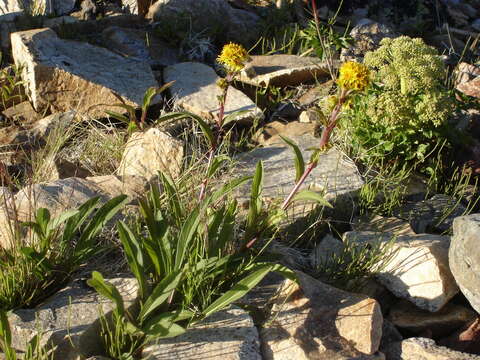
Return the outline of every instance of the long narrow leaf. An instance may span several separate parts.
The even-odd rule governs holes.
[[[203,315],[206,317],[224,308],[242,297],[254,287],[274,268],[274,264],[266,264],[258,267],[257,269],[234,285],[230,290],[226,292],[219,298],[203,311]]]
[[[178,270],[168,275],[159,282],[143,305],[139,315],[139,321],[141,325],[147,320],[149,315],[156,311],[159,307],[165,303],[175,289],[179,283],[183,275],[183,270]]]
[[[296,172],[295,182],[296,182],[300,179],[303,174],[305,170],[305,164],[302,153],[299,148],[297,144],[294,143],[294,141],[284,136],[280,135],[283,141],[284,141],[291,147],[294,152],[295,157],[294,160]]]
[[[123,300],[119,292],[116,287],[112,284],[106,281],[100,273],[96,271],[92,271],[92,276],[88,281],[87,279],[87,284],[92,287],[101,295],[107,298],[115,303],[117,312],[121,316],[125,316],[125,310]]]
[[[147,295],[147,276],[145,272],[145,265],[143,256],[143,252],[140,244],[136,237],[126,224],[121,221],[117,222],[117,228],[119,233],[119,237],[123,247],[130,269],[134,275],[138,282],[139,288],[139,295],[140,299],[144,299]]]
[[[326,207],[333,208],[333,206],[319,193],[311,190],[305,189],[296,194],[293,198],[293,201],[312,201],[316,202],[321,205]]]

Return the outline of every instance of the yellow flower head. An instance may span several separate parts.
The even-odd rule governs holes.
[[[365,89],[369,84],[370,80],[370,72],[366,66],[356,62],[350,61],[344,63],[339,70],[340,74],[337,80],[338,85],[343,88],[347,90],[356,90],[361,91]]]
[[[228,71],[237,72],[242,70],[250,59],[249,55],[244,47],[238,44],[233,43],[229,43],[223,47],[221,54],[218,56],[217,61],[225,67]]]

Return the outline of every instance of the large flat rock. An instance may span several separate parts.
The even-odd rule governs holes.
[[[263,358],[267,360],[285,360],[296,359],[300,360],[317,359],[357,359],[364,355],[374,355],[378,350],[382,334],[382,327],[383,317],[378,303],[373,299],[363,295],[349,293],[325,284],[305,274],[297,272],[299,283],[287,280],[281,285],[277,296],[274,300],[270,317],[261,331]]]
[[[391,250],[394,251],[389,262],[382,268],[378,275],[378,280],[394,294],[399,297],[407,299],[418,307],[431,312],[439,311],[452,298],[458,293],[459,289],[450,270],[448,260],[448,254],[450,243],[450,237],[437,235],[422,234],[404,235],[395,237],[395,242]],[[374,242],[380,242],[385,244],[391,241],[393,235],[370,232],[346,232],[343,239],[360,244],[366,244]]]
[[[257,162],[263,161],[264,169],[263,197],[266,202],[285,198],[291,190],[295,184],[295,176],[294,155],[292,149],[284,143],[276,143],[270,146],[256,149],[248,153],[242,154],[237,158],[238,162],[235,168],[235,175],[254,175]],[[321,154],[318,166],[314,169],[306,180],[301,189],[306,188],[323,193],[326,200],[334,202],[341,209],[346,205],[351,208],[352,201],[364,183],[362,178],[356,166],[339,151],[332,147],[328,152]],[[311,153],[308,149],[318,145],[319,140],[310,134],[305,134],[299,137],[291,136],[301,149],[306,163]],[[303,203],[289,208],[295,216],[308,210]],[[248,201],[250,195],[247,184],[239,193],[239,201]]]
[[[177,337],[170,339],[161,339],[145,347],[142,354],[144,359],[155,360],[172,359],[195,360],[203,359],[220,360],[261,360],[260,351],[260,342],[258,332],[251,318],[246,311],[236,307],[232,307],[213,314],[205,320],[189,329],[186,333]]]
[[[277,55],[264,55],[252,56],[252,60],[248,64],[248,69],[240,74],[239,80],[245,83],[257,86],[285,86],[289,85],[293,86],[301,84],[329,74],[327,64],[322,62],[316,58],[310,57],[302,57],[295,55],[286,55],[281,54]]]
[[[184,62],[167,67],[164,71],[164,82],[175,81],[169,90],[176,101],[176,104],[182,108],[206,119],[212,121],[217,117],[219,110],[219,104],[218,97],[222,92],[216,83],[220,79],[216,74],[214,70],[208,66],[200,63],[192,62]],[[238,111],[248,111],[238,115],[235,120],[241,122],[250,122],[255,118],[262,118],[264,113],[255,105],[253,101],[240,91],[230,86],[228,90],[225,109],[225,115]]]
[[[150,87],[156,87],[158,84],[148,64],[115,54],[106,49],[80,42],[60,39],[53,30],[46,28],[13,33],[11,37],[13,57],[17,65],[25,67],[22,76],[28,93],[36,110],[46,109],[49,105],[55,111],[61,111],[76,110],[81,113],[86,113],[92,116],[105,116],[105,110],[119,111],[118,107],[110,106],[119,102],[112,92],[116,93],[122,97],[126,104],[136,107],[140,107],[146,90]],[[154,98],[153,104],[159,100]]]
[[[100,316],[102,311],[107,317],[114,307],[113,303],[97,293],[94,289],[90,288],[83,280],[76,279],[35,309],[21,309],[13,311],[9,318],[12,334],[13,346],[16,350],[25,351],[26,343],[32,339],[37,334],[41,335],[41,343],[56,347],[54,353],[54,359],[71,360],[84,359],[89,356],[100,353],[102,349],[101,337],[97,334],[101,332]],[[117,287],[127,309],[134,304],[138,288],[136,280],[130,277],[120,277],[106,280]]]

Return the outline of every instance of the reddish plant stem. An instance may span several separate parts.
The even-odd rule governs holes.
[[[329,143],[331,134],[336,126],[341,109],[346,100],[348,95],[348,90],[342,89],[340,93],[339,99],[335,107],[330,115],[327,123],[322,132],[319,145],[319,149],[321,150],[327,147]],[[306,179],[317,165],[318,165],[318,161],[313,161],[308,164],[304,172],[282,204],[281,207],[282,210],[286,210],[290,204],[292,199],[298,191]]]
[[[225,107],[228,89],[230,85],[231,80],[231,76],[227,75],[226,79],[228,84],[222,90],[222,94],[220,95],[219,108],[219,112],[216,121],[216,128],[217,126],[214,142],[209,150],[208,155],[207,174],[202,182],[199,197],[200,202],[204,199],[209,179],[208,172],[212,163],[214,154],[217,148],[218,144],[220,144],[222,140],[223,129],[223,125],[225,114]]]

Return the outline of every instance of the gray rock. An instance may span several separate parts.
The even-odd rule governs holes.
[[[105,46],[111,50],[121,55],[141,61],[147,62],[153,67],[174,65],[179,62],[178,49],[174,49],[163,42],[153,35],[141,30],[122,28],[115,25],[104,30],[102,34]]]
[[[299,138],[303,135],[314,134],[315,128],[315,124],[306,123],[302,123],[297,121],[289,122],[274,121],[268,123],[260,130],[255,134],[254,139],[258,143],[263,146],[267,146],[278,145],[283,146],[285,143],[280,136],[285,136],[289,138]]]
[[[60,17],[50,18],[46,18],[43,23],[43,27],[53,28],[61,26],[65,24],[70,24],[74,23],[78,21],[79,20],[72,16],[62,16]]]
[[[395,326],[395,325],[391,323],[388,319],[384,319],[382,327],[382,337],[380,345],[380,351],[384,352],[384,349],[388,347],[391,343],[399,342],[403,340],[403,337]]]
[[[451,303],[446,304],[442,309],[434,313],[428,312],[417,308],[412,304],[406,301],[401,301],[393,306],[389,313],[388,318],[394,325],[400,329],[406,330],[413,334],[420,336],[428,334],[432,337],[437,338],[449,335],[458,329],[476,318],[476,313],[467,307]]]
[[[392,360],[468,360],[480,360],[480,356],[451,350],[446,347],[436,345],[434,340],[425,338],[410,338],[399,342],[393,343],[389,345],[385,352],[387,359]]]
[[[452,197],[441,194],[435,194],[432,198],[416,203],[411,203],[407,204],[400,209],[398,213],[398,217],[408,220],[412,228],[415,233],[440,232],[448,231],[451,227],[455,218],[464,214],[467,209],[463,204]]]
[[[462,292],[476,311],[480,313],[480,253],[478,250],[480,246],[480,214],[473,214],[471,215],[459,217],[454,220],[453,227],[453,235],[449,252],[449,262],[452,273]]]
[[[159,86],[148,64],[123,57],[105,49],[85,43],[60,39],[51,29],[36,29],[12,34],[12,53],[16,64],[25,66],[22,76],[29,95],[36,110],[40,110],[49,106],[59,112],[74,109],[81,113],[87,113],[92,116],[104,116],[107,109],[118,111],[112,104],[118,104],[119,100],[113,95],[112,91],[120,95],[129,106],[140,107],[142,103],[144,94],[147,88]],[[160,99],[154,98],[152,103],[157,103]]]
[[[480,18],[475,20],[469,25],[475,30],[475,31],[480,32]]]
[[[147,344],[143,350],[142,354],[142,358],[151,360],[172,359],[178,359],[193,360],[201,359],[224,360],[261,360],[260,351],[260,342],[258,332],[251,318],[246,311],[234,306],[224,310],[213,314],[205,320],[198,324],[193,326],[184,334],[171,339],[161,339],[152,344]]]
[[[262,351],[264,359],[272,359],[277,360],[296,359],[300,360],[328,358],[353,359],[358,356],[375,354],[378,349],[381,337],[383,319],[379,305],[376,301],[363,295],[351,294],[322,283],[302,273],[297,272],[299,283],[288,280],[284,281],[273,304],[271,316],[260,332],[262,340]]]
[[[247,64],[247,69],[241,72],[238,78],[241,81],[252,85],[265,87],[270,86],[285,86],[289,85],[294,86],[304,83],[329,74],[329,70],[327,64],[322,62],[316,58],[310,57],[302,57],[295,55],[281,55],[260,55],[251,57],[252,60]],[[338,65],[335,62],[335,69]]]
[[[341,51],[341,61],[353,61],[362,62],[365,54],[367,52],[375,50],[379,47],[380,41],[384,38],[393,38],[399,36],[391,28],[384,24],[377,23],[367,19],[361,19],[350,32],[350,36],[353,38],[353,42],[351,46]]]
[[[458,287],[449,269],[448,258],[448,251],[450,244],[450,238],[446,236],[423,234],[400,236],[396,237],[391,249],[390,259],[377,276],[378,280],[394,294],[399,297],[407,299],[418,307],[431,312],[439,311],[450,299],[458,293]],[[373,242],[379,242],[384,245],[392,240],[392,234],[377,234],[369,232],[346,232],[344,236],[344,241],[356,242],[360,244],[367,244]]]
[[[1,14],[3,11],[3,15],[0,15],[0,42],[2,51],[9,52],[11,47],[10,36],[12,33],[17,31],[16,19],[23,16],[23,11],[9,12],[4,10],[0,10]]]
[[[67,210],[76,208],[94,196],[100,196],[105,200],[109,197],[97,185],[84,179],[72,177],[47,183],[31,185],[22,189],[15,195],[14,199],[15,205],[11,204],[6,207],[4,203],[0,208],[0,247],[8,248],[12,246],[12,242],[14,238],[13,229],[16,221],[31,221],[37,209],[42,208],[46,208],[50,211],[52,218]]]
[[[9,317],[11,327],[13,344],[14,348],[20,351],[24,351],[27,343],[34,335],[41,334],[41,343],[50,346],[57,346],[54,352],[55,359],[74,360],[101,353],[101,340],[98,335],[100,330],[100,308],[107,317],[114,307],[113,303],[99,295],[82,280],[75,280],[44,303],[35,309],[25,309],[15,310]],[[116,286],[120,293],[127,308],[131,307],[135,301],[138,287],[135,278],[115,278],[107,280]]]
[[[364,183],[355,165],[346,159],[344,155],[333,147],[327,152],[320,155],[319,165],[314,169],[306,180],[302,188],[309,189],[323,193],[326,200],[336,204],[334,208],[348,217],[353,208],[353,200]],[[275,200],[284,199],[295,185],[295,171],[293,150],[285,144],[276,144],[268,147],[259,148],[239,156],[237,165],[234,170],[235,175],[250,175],[254,174],[257,162],[262,160],[264,164],[264,173],[263,198],[267,203]],[[308,162],[309,153],[307,149],[317,146],[319,140],[308,133],[299,137],[291,136],[298,145]],[[288,212],[294,218],[306,215],[314,208],[316,204],[297,202],[289,207]],[[238,198],[241,203],[246,203],[249,199],[249,190],[250,184],[246,184],[239,192]]]
[[[128,175],[145,177],[145,179],[149,180],[158,175],[158,171],[162,171],[173,178],[177,177],[180,173],[183,163],[183,142],[172,137],[156,128],[152,128],[144,132],[136,132],[131,135],[125,147],[117,173],[122,176]]]
[[[218,96],[220,96],[222,91],[217,85],[218,77],[213,69],[206,65],[194,62],[185,62],[167,67],[164,71],[164,82],[175,81],[169,90],[175,100],[177,105],[195,114],[213,122],[218,114],[219,108]],[[246,113],[239,114],[234,120],[238,122],[252,122],[254,118],[263,118],[263,114],[253,101],[240,91],[232,87],[229,87],[225,108],[225,115],[240,111],[246,111]]]
[[[339,240],[330,235],[327,235],[322,239],[318,245],[316,245],[310,256],[311,262],[313,268],[323,267],[328,267],[331,262],[333,261],[333,257],[336,256],[338,257],[342,252],[344,248],[344,244]]]
[[[394,236],[401,235],[415,235],[415,233],[412,229],[410,225],[407,221],[398,218],[392,217],[384,217],[377,215],[370,218],[366,217],[358,218],[354,219],[352,226],[352,230],[357,231],[367,231],[377,233],[388,233]]]
[[[260,22],[260,18],[256,15],[240,9],[233,9],[226,1],[220,0],[160,0],[151,5],[146,17],[160,23],[171,24],[177,32],[182,32],[205,33],[216,37],[220,36],[224,39],[242,43],[251,43],[256,42],[261,32]]]

